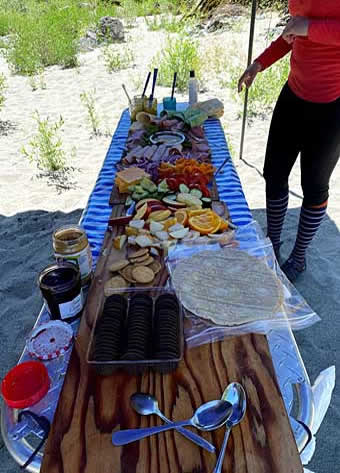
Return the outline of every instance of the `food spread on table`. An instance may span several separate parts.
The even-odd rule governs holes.
[[[149,368],[164,374],[176,370],[184,352],[183,314],[182,306],[196,316],[219,325],[233,325],[270,318],[282,302],[282,287],[274,273],[260,260],[242,251],[223,247],[230,239],[229,235],[233,226],[224,204],[216,199],[213,191],[215,168],[211,162],[211,153],[202,125],[209,116],[221,117],[223,106],[217,99],[194,104],[184,111],[177,111],[174,93],[176,78],[175,72],[171,97],[166,97],[164,111],[157,117],[157,100],[154,96],[157,74],[154,70],[151,96],[144,96],[152,73],[148,75],[142,96],[130,98],[124,86],[129,102],[132,122],[121,161],[117,165],[117,171],[114,185],[124,202],[123,209],[110,220],[102,252],[104,266],[99,270],[102,277],[96,280],[101,292],[90,302],[95,309],[86,362],[94,367],[99,375],[106,376],[121,368],[137,376]],[[80,315],[83,307],[83,289],[92,279],[92,262],[85,230],[75,226],[58,229],[53,235],[57,264],[49,266],[40,274],[40,286],[51,317],[71,322]],[[192,442],[210,452],[215,452],[215,446],[194,432],[184,429],[186,424],[203,431],[212,431],[226,424],[229,430],[242,420],[246,410],[246,393],[238,383],[229,383],[220,400],[201,402],[189,420],[172,424],[160,411],[156,399],[148,393],[135,393],[131,398],[132,407],[140,414],[157,414],[170,425],[144,429],[114,431],[112,438],[113,445],[123,445],[173,428]],[[69,349],[73,336],[72,327],[65,322],[55,321],[39,326],[32,332],[29,342],[30,356],[46,361],[62,356]],[[171,275],[172,287],[163,288],[168,276],[164,263],[170,247],[210,242],[221,244],[218,250],[198,252],[179,261]],[[50,382],[44,366],[35,362],[35,370],[44,382],[37,383],[34,392],[29,392],[25,401],[18,404],[26,407],[38,401],[46,394]],[[10,372],[2,389],[8,406],[14,406],[16,393],[7,391],[14,375]],[[215,471],[221,471],[228,434],[228,429]],[[27,377],[33,368],[22,364],[18,371]],[[179,385],[188,383],[186,379],[179,379]]]

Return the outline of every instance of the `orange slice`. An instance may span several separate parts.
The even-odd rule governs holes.
[[[197,209],[195,210],[189,210],[188,212],[189,218],[193,216],[208,214],[212,213],[210,209]]]
[[[177,220],[177,223],[181,224],[184,226],[186,226],[188,222],[188,215],[186,211],[181,209],[175,212],[175,216]]]
[[[191,216],[189,219],[189,225],[192,230],[199,231],[203,235],[215,233],[219,230],[221,222],[219,216],[210,210],[209,212],[203,214]]]

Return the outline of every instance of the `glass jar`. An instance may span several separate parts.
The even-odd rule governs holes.
[[[58,263],[67,262],[72,263],[78,267],[80,272],[82,286],[86,286],[90,283],[92,275],[92,255],[86,233],[79,225],[64,225],[53,232],[53,245],[55,253],[55,258]]]
[[[79,268],[73,264],[64,262],[60,264],[51,264],[41,271],[38,282],[43,297],[52,320],[62,320],[70,323],[80,317],[84,305]]]
[[[144,109],[144,97],[138,96],[134,96],[132,99],[130,104],[129,105],[129,109],[131,121],[136,121],[136,117],[138,113],[143,111]]]
[[[157,116],[157,107],[158,103],[157,98],[153,98],[151,102],[149,98],[145,97],[144,104],[144,112]]]

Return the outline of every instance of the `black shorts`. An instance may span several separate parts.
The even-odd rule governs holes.
[[[328,200],[329,181],[332,173],[337,163],[340,153],[340,98],[330,103],[314,103],[306,101],[296,96],[286,84],[283,88],[279,97],[273,113],[268,139],[264,168],[264,175],[266,182],[266,190],[268,198],[275,200],[284,196],[288,189],[288,178],[299,153],[301,153],[301,184],[303,192],[305,206],[317,206]]]

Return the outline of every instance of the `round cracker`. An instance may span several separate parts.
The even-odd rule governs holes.
[[[129,261],[125,259],[121,259],[123,260],[119,260],[111,264],[110,268],[109,266],[109,271],[112,272],[117,272],[125,267],[129,264]]]
[[[143,248],[141,249],[136,251],[129,255],[129,259],[133,259],[141,257],[149,253],[149,249],[147,248]]]
[[[151,255],[150,257],[142,262],[135,262],[134,265],[137,266],[147,266],[151,265],[154,261],[154,259]]]
[[[141,257],[137,258],[129,258],[130,262],[133,263],[140,263],[146,260],[150,257],[149,253],[146,254]]]
[[[160,271],[162,267],[160,263],[158,261],[154,260],[149,266],[150,269],[152,269],[152,271],[156,274]]]
[[[131,285],[122,277],[120,276],[115,276],[107,281],[104,286],[104,292],[105,296],[107,296],[111,295],[111,289],[125,289]]]
[[[119,272],[124,279],[131,283],[136,283],[136,282],[132,275],[132,271],[134,267],[131,265],[124,267],[120,272]]]
[[[132,276],[136,281],[138,283],[151,283],[153,280],[155,275],[153,271],[149,267],[143,266],[138,266],[133,268],[132,272]]]

